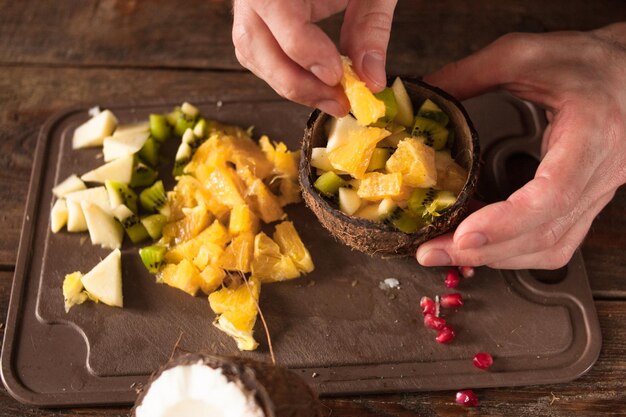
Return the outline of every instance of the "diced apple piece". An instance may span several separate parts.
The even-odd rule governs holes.
[[[348,115],[341,118],[334,118],[329,122],[330,126],[328,134],[328,139],[326,149],[328,153],[340,146],[345,144],[350,141],[350,132],[357,132],[362,130],[365,128],[359,125],[356,119],[350,115]]]
[[[339,190],[339,207],[341,211],[349,215],[354,214],[359,208],[361,204],[361,199],[358,195],[356,191],[342,186]]]
[[[149,132],[150,128],[149,122],[145,121],[143,122],[133,123],[131,124],[119,125],[115,130],[112,136],[115,137],[132,133]]]
[[[103,154],[105,162],[109,162],[119,158],[134,154],[140,150],[148,139],[149,135],[149,131],[141,132],[143,131],[135,132],[131,131],[121,135],[115,135],[107,137],[103,140]]]
[[[87,224],[79,201],[70,200],[66,200],[67,210],[68,210],[67,231],[70,232],[80,232],[87,231]]]
[[[402,81],[399,77],[396,77],[391,87],[395,96],[397,105],[397,113],[394,121],[406,127],[412,127],[413,124],[414,112],[411,100]]]
[[[56,201],[51,210],[51,229],[53,233],[57,233],[59,231],[67,224],[68,218],[68,210],[67,205],[65,199],[60,199]]]
[[[375,221],[379,221],[380,217],[378,213],[379,206],[375,204],[363,204],[354,214],[355,217],[363,218],[368,220]]]
[[[120,249],[116,249],[94,267],[91,271],[84,275],[81,280],[84,287],[91,297],[98,301],[111,306],[123,308],[122,276],[121,257]]]
[[[393,199],[389,198],[386,198],[382,200],[378,206],[378,214],[379,218],[386,218],[397,208],[398,204]]]
[[[103,183],[107,180],[117,181],[125,184],[129,184],[132,177],[134,165],[134,155],[129,155],[121,158],[116,159],[88,172],[81,177],[82,180],[88,182],[94,182]]]
[[[102,145],[104,138],[111,135],[115,129],[118,123],[117,119],[110,110],[105,110],[90,119],[75,130],[72,142],[74,149],[97,146]]]
[[[102,209],[97,205],[86,201],[82,201],[81,205],[86,221],[92,244],[100,244],[103,248],[116,249],[120,248],[122,244],[124,233],[123,227],[113,216]]]
[[[52,189],[53,194],[58,198],[63,198],[68,194],[75,191],[83,190],[87,188],[84,183],[77,175],[73,174],[60,183]]]
[[[104,186],[98,186],[100,187],[95,187],[77,191],[67,194],[65,197],[69,204],[69,201],[76,202],[80,205],[81,202],[86,201],[97,205],[101,208],[108,213],[111,212],[111,207],[107,190]]]
[[[311,166],[320,170],[325,171],[332,171],[333,168],[328,159],[327,149],[323,147],[318,147],[316,148],[312,148],[311,157]]]

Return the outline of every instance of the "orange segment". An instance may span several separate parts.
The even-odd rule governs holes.
[[[364,199],[373,201],[382,200],[385,198],[398,198],[402,196],[405,191],[405,187],[403,187],[403,181],[402,174],[398,173],[385,174],[376,172],[366,174],[361,182],[359,188],[357,191],[358,196]]]
[[[387,161],[385,166],[387,171],[391,173],[398,172],[402,174],[404,183],[409,186],[420,188],[429,188],[433,186],[437,183],[437,172],[435,164],[435,152],[433,148],[424,144],[419,140],[413,137],[404,139],[399,142],[396,150]]]
[[[314,267],[310,253],[304,245],[292,222],[288,221],[284,221],[276,226],[273,238],[280,248],[281,252],[291,258],[299,270],[306,273],[313,271]]]
[[[159,281],[175,288],[177,288],[193,296],[197,293],[202,279],[196,267],[192,263],[185,259],[178,264],[169,264],[165,266],[157,276]]]
[[[376,98],[363,81],[362,82],[352,68],[352,61],[348,58],[342,55],[343,71],[343,76],[341,82],[347,97],[350,103],[352,113],[355,117],[360,125],[365,126],[375,122],[380,118],[384,116],[386,110],[384,102]]]
[[[281,281],[298,277],[300,273],[291,258],[285,255],[281,254],[279,246],[271,239],[265,233],[261,232],[255,236],[254,253],[254,258],[252,264],[252,275],[260,278],[262,282],[270,282]]]
[[[391,133],[385,129],[370,127],[354,131],[350,131],[348,135],[348,142],[329,152],[327,156],[333,168],[347,173],[358,179],[363,178],[377,144]]]
[[[245,273],[251,272],[250,266],[252,261],[254,248],[254,234],[250,232],[246,232],[234,237],[230,245],[225,250],[220,257],[217,264],[224,269],[232,271],[239,271]]]

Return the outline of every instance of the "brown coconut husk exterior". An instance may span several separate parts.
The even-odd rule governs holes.
[[[323,226],[337,239],[350,247],[370,255],[377,255],[382,257],[413,256],[419,245],[456,227],[466,214],[469,202],[476,188],[479,172],[480,149],[478,136],[466,111],[458,100],[442,90],[415,79],[402,79],[416,110],[427,99],[431,99],[450,117],[450,125],[454,127],[455,141],[451,151],[454,159],[468,171],[468,178],[454,205],[431,223],[412,234],[406,234],[386,224],[349,216],[339,210],[337,206],[320,195],[313,187],[314,178],[310,163],[312,147],[326,147],[327,137],[324,127],[331,116],[316,109],[309,117],[303,140],[299,176],[305,202],[315,214]]]
[[[142,402],[150,387],[151,382],[155,380],[166,370],[174,367],[201,363],[214,369],[220,369],[229,381],[238,384],[246,391],[252,394],[267,417],[321,417],[325,415],[322,406],[313,390],[296,374],[283,367],[238,357],[229,357],[200,353],[193,353],[179,356],[171,360],[154,375],[150,379],[149,383],[143,388],[137,399],[132,411],[132,416],[136,416],[136,409]]]

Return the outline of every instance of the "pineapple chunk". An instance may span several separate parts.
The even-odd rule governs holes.
[[[382,140],[391,133],[385,129],[370,127],[355,131],[349,132],[349,140],[345,144],[340,146],[328,153],[328,159],[334,169],[343,171],[358,179],[363,178],[377,143]]]
[[[72,306],[81,304],[88,299],[88,295],[83,291],[84,287],[81,281],[82,275],[80,271],[65,275],[62,288],[64,299],[64,303],[66,314],[70,310]]]
[[[357,193],[359,197],[366,200],[375,201],[382,200],[386,198],[392,198],[396,199],[404,197],[406,193],[406,187],[403,186],[403,178],[401,173],[396,173],[386,174],[375,172],[366,174],[361,183]]]
[[[400,141],[396,150],[386,162],[386,170],[390,173],[401,173],[403,177],[403,181],[405,185],[418,188],[429,188],[433,186],[437,183],[437,171],[435,165],[435,152],[433,148],[426,145],[416,138],[407,138]]]
[[[166,284],[170,286],[181,290],[193,296],[196,294],[202,282],[203,281],[197,268],[185,258],[178,264],[168,264],[158,273],[157,277],[158,281]]]
[[[244,282],[236,288],[223,288],[210,294],[208,298],[209,302],[211,308],[217,316],[214,325],[235,339],[240,350],[255,350],[258,344],[253,337],[253,329],[256,322],[258,311],[258,302],[260,294],[260,283],[257,277],[252,276],[245,282]]]

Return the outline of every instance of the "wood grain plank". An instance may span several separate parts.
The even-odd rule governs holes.
[[[70,0],[47,2],[24,0],[17,2],[2,0],[0,4],[0,63],[19,63],[80,66],[241,69],[235,57],[231,39],[231,1],[190,0],[183,4],[167,0],[134,1],[122,0]],[[469,3],[458,0],[446,0],[424,3],[413,0],[400,0],[396,10],[388,57],[389,73],[418,75],[433,70],[454,59],[460,58],[484,46],[502,34],[513,31],[536,32],[559,30],[587,30],[626,19],[626,11],[621,0],[605,0],[596,2],[559,0],[501,1],[479,0]],[[341,14],[321,22],[321,27],[337,41],[340,30]]]

